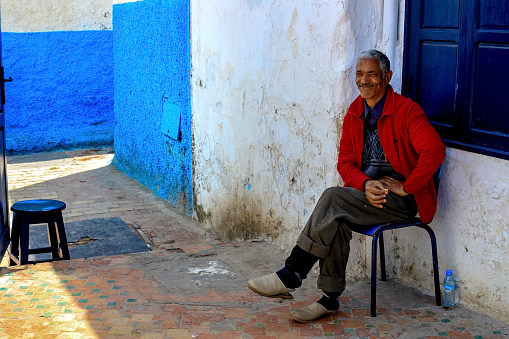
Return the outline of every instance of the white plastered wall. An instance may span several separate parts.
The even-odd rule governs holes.
[[[456,280],[456,299],[463,305],[509,323],[509,284],[507,278],[509,274],[509,235],[507,199],[509,195],[509,165],[508,161],[451,148],[448,148],[440,188],[437,214],[431,225],[437,237],[439,262],[442,280],[446,269],[452,269]],[[431,272],[432,266],[429,244],[424,231],[395,231],[396,240],[395,245],[395,273],[398,278],[406,283],[431,291],[432,287]]]
[[[285,249],[290,250],[324,188],[341,183],[335,167],[342,120],[349,104],[357,94],[353,81],[353,69],[356,56],[360,51],[374,47],[384,51],[389,44],[383,34],[382,13],[384,6],[383,0],[305,1],[290,2],[253,0],[237,1],[204,1],[192,0],[191,6],[192,48],[192,80],[194,188],[195,218],[212,226],[218,232],[231,237],[265,237]],[[509,285],[505,279],[509,274],[508,226],[509,210],[503,206],[509,190],[509,162],[450,148],[444,169],[437,216],[431,225],[437,234],[441,280],[447,269],[453,269],[457,279],[457,295],[460,303],[509,323]],[[433,294],[432,266],[429,239],[423,230],[397,230],[385,236],[389,275]],[[354,235],[348,270],[349,280],[366,279],[369,275],[370,241]],[[404,21],[404,1],[399,1],[398,29],[393,64],[393,86],[399,93],[401,80]]]
[[[112,30],[112,0],[1,0],[2,24],[2,32],[42,32],[65,31]]]
[[[353,82],[356,57],[361,51],[372,48],[381,48],[383,2],[370,0],[281,2],[277,1],[195,1],[191,5],[192,63],[192,80],[194,188],[195,218],[209,224],[218,232],[229,237],[263,237],[288,250],[293,246],[323,190],[327,187],[342,184],[336,169],[337,156],[342,120],[350,103],[359,94]],[[363,238],[357,237],[353,240],[349,271],[351,277],[367,276],[365,242]],[[396,77],[396,88],[400,80]]]

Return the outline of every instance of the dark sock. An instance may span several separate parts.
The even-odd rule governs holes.
[[[297,288],[301,286],[302,282],[302,280],[300,274],[291,270],[288,266],[285,265],[282,269],[276,272],[276,273],[283,283],[287,288]]]
[[[312,268],[315,263],[319,260],[319,257],[312,254],[303,250],[297,245],[292,249],[291,255],[285,260],[285,266],[292,272],[297,272],[300,276],[301,280],[306,279],[307,275]]]
[[[328,311],[335,311],[339,309],[339,303],[338,298],[340,294],[341,293],[324,292],[325,295],[317,302],[320,304],[325,307]]]

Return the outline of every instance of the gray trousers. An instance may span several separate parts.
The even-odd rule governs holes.
[[[367,200],[364,192],[348,187],[330,187],[323,192],[305,227],[297,240],[297,245],[303,250],[314,255],[319,258],[320,273],[317,284],[319,289],[329,292],[342,293],[346,286],[345,274],[350,248],[349,243],[352,237],[351,228],[367,226],[382,223],[406,220],[416,215],[417,211],[416,203],[412,196],[401,197],[391,192],[386,196],[386,202],[381,209],[372,206]]]

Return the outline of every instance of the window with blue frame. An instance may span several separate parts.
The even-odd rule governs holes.
[[[500,158],[509,159],[509,106],[504,102],[509,95],[509,88],[505,83],[509,78],[509,0],[406,0],[406,18],[404,56],[403,94],[415,100],[420,104],[446,144],[455,147]]]

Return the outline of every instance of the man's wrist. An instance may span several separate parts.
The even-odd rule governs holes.
[[[364,188],[364,192],[366,192],[366,185],[370,180],[371,182],[371,179],[367,179],[364,183],[363,188]]]

